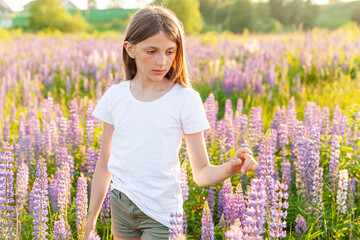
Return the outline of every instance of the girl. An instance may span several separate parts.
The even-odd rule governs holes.
[[[139,10],[132,18],[127,28],[123,46],[123,60],[125,68],[126,80],[111,86],[103,95],[93,112],[93,116],[103,121],[103,131],[100,155],[95,170],[92,182],[90,203],[86,229],[85,238],[95,229],[96,220],[110,182],[112,179],[110,200],[111,210],[111,229],[115,240],[127,239],[158,240],[169,238],[170,214],[176,212],[182,213],[183,202],[180,186],[180,165],[178,155],[183,136],[185,136],[189,158],[195,182],[200,186],[216,184],[238,173],[245,173],[256,169],[257,164],[251,156],[252,152],[247,148],[239,148],[232,159],[223,165],[215,166],[209,163],[203,131],[210,128],[199,93],[191,88],[187,75],[184,47],[184,36],[182,24],[170,10],[159,6],[151,6]]]

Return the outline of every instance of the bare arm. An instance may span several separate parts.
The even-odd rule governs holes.
[[[197,132],[199,133],[189,134],[185,135],[187,147],[188,152],[194,179],[197,184],[202,187],[219,183],[235,174],[240,172],[245,173],[249,171],[255,170],[257,167],[257,162],[254,163],[251,157],[252,153],[249,149],[245,148],[241,148],[237,150],[233,158],[228,162],[221,165],[214,165],[210,164],[207,153],[203,132]]]
[[[85,233],[85,240],[90,233],[95,227],[98,215],[108,189],[111,178],[111,174],[108,170],[107,166],[110,155],[112,135],[114,130],[114,126],[110,124],[104,122],[102,140],[99,159],[98,159],[91,184],[91,192],[89,209],[86,226]]]

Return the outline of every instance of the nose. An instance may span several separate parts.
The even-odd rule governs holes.
[[[157,64],[160,66],[164,66],[166,63],[166,55],[161,53],[159,53],[157,59]]]

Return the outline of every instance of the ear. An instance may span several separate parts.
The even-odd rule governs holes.
[[[123,45],[129,56],[133,59],[135,59],[134,48],[134,46],[128,41],[124,41]]]

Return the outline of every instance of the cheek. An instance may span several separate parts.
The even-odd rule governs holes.
[[[148,56],[144,55],[145,56],[141,56],[138,60],[138,63],[144,67],[146,68],[146,66],[152,65],[154,62],[154,58],[152,56]]]

